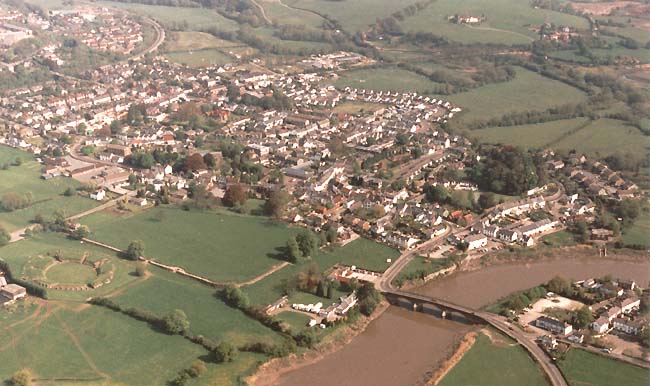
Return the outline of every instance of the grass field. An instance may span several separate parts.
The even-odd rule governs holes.
[[[66,263],[56,264],[49,269],[46,274],[48,281],[55,283],[73,285],[84,285],[88,282],[96,278],[96,271],[90,266],[77,263],[68,262]]]
[[[179,52],[174,52],[166,53],[165,56],[171,61],[194,68],[215,66],[233,63],[235,59],[230,56],[225,54],[219,50],[215,49],[200,49],[202,50]]]
[[[623,241],[627,244],[631,244],[650,245],[650,213],[646,212],[641,212],[640,216],[635,220],[634,225],[623,233]]]
[[[267,17],[273,21],[274,23],[286,25],[305,25],[314,28],[320,28],[325,20],[320,16],[314,13],[297,9],[290,8],[283,3],[278,1],[263,1],[265,0],[259,2],[264,8]]]
[[[130,12],[147,16],[153,18],[165,27],[170,28],[186,22],[190,31],[199,31],[213,27],[223,31],[230,31],[238,29],[237,23],[220,15],[212,10],[198,7],[194,8],[182,7],[158,6],[133,3],[124,3],[108,1],[101,1],[100,4],[128,10]]]
[[[543,9],[534,9],[529,2],[516,0],[438,0],[412,17],[406,19],[401,24],[406,31],[415,32],[431,32],[437,35],[446,36],[449,40],[468,43],[527,44],[538,38],[535,28],[548,21],[557,25],[568,26],[584,29],[588,28],[587,20],[579,17]],[[446,17],[457,14],[467,14],[475,16],[483,15],[488,19],[477,26],[458,25],[448,22]]]
[[[493,332],[499,339],[500,343],[493,343],[485,334],[480,334],[471,349],[465,354],[461,360],[440,382],[439,386],[506,386],[510,385],[515,386],[525,385],[530,386],[547,386],[546,381],[541,371],[522,347],[510,345],[511,341]]]
[[[570,246],[577,245],[573,234],[565,230],[560,231],[556,232],[540,237],[542,242],[548,242],[550,246]]]
[[[587,118],[576,118],[572,119],[554,121],[537,124],[532,124],[503,127],[495,127],[471,131],[467,135],[477,138],[481,141],[487,143],[493,143],[508,144],[516,146],[535,148],[541,148],[565,134],[585,123]]]
[[[170,39],[166,41],[165,48],[167,52],[198,50],[210,48],[224,48],[240,46],[241,44],[220,39],[208,33],[191,31],[179,31],[170,34]]]
[[[248,294],[254,304],[267,304],[280,298],[283,294],[280,286],[282,281],[290,278],[302,270],[306,269],[310,264],[314,264],[323,271],[333,266],[334,264],[339,263],[383,271],[389,265],[385,262],[386,258],[392,258],[394,262],[399,253],[394,249],[378,244],[366,239],[358,239],[341,248],[336,249],[328,253],[320,253],[309,260],[303,260],[296,264],[288,266],[258,282],[249,286],[244,287],[245,292]],[[299,302],[311,300],[294,297],[292,301]],[[311,301],[317,299],[312,296]],[[310,296],[306,294],[303,296]]]
[[[271,343],[277,341],[279,337],[276,333],[239,311],[228,306],[215,296],[216,290],[198,282],[180,276],[175,274],[151,267],[150,272],[153,276],[132,286],[112,299],[125,307],[136,307],[146,309],[158,315],[164,315],[176,309],[182,309],[187,315],[190,322],[190,332],[195,335],[202,335],[217,341],[225,339],[232,343],[237,345],[249,342],[264,341]]]
[[[440,84],[431,81],[427,78],[418,74],[399,68],[376,68],[372,69],[361,69],[344,72],[340,74],[340,78],[334,83],[338,87],[342,87],[349,86],[354,88],[376,90],[390,91],[409,92],[430,93],[435,92]]]
[[[440,270],[449,267],[449,262],[447,258],[439,259],[427,259],[423,257],[419,256],[409,262],[400,272],[397,278],[404,280],[410,276],[416,273],[421,272],[425,272],[425,274],[429,274]]]
[[[276,316],[283,321],[290,325],[293,331],[300,331],[306,328],[308,323],[311,318],[307,315],[295,312],[287,311],[283,311]]]
[[[283,3],[289,6],[318,12],[320,14],[326,15],[340,22],[344,30],[350,32],[363,31],[367,30],[369,26],[375,23],[378,18],[381,19],[415,2],[415,1],[370,0],[362,0],[346,1],[344,5],[337,1],[319,0],[283,0]]]
[[[356,101],[346,101],[336,106],[332,111],[336,113],[341,113],[355,115],[364,112],[375,111],[383,107],[383,106],[379,104],[371,103]]]
[[[43,269],[54,261],[52,255],[59,253],[64,260],[78,261],[81,256],[85,256],[90,261],[108,260],[114,274],[113,279],[110,283],[96,289],[85,291],[69,291],[49,289],[48,296],[52,299],[61,300],[82,301],[91,296],[103,295],[111,292],[138,279],[137,277],[132,275],[134,268],[134,263],[119,258],[106,250],[68,239],[58,233],[41,233],[16,243],[9,244],[1,249],[0,259],[7,261],[14,274],[27,279],[44,279],[49,282],[57,282],[63,284],[75,284],[86,285],[90,267],[72,263],[57,264],[58,266],[69,265],[65,268],[53,266],[44,277]]]
[[[516,76],[514,80],[506,82],[488,85],[465,92],[439,97],[448,100],[462,107],[465,111],[459,116],[462,121],[469,122],[473,120],[494,118],[513,111],[540,111],[551,107],[569,103],[576,103],[586,99],[586,94],[577,89],[555,80],[544,77],[534,72],[518,67],[516,71]]]
[[[35,310],[29,306],[22,315],[22,321],[12,326],[0,324],[4,331],[0,336],[0,344],[4,349],[0,350],[0,377],[5,380],[14,372],[22,368],[29,368],[41,384],[55,384],[54,379],[72,384],[74,380],[98,383],[108,381],[136,385],[166,384],[181,368],[186,367],[198,358],[209,354],[201,347],[191,343],[179,336],[171,336],[154,331],[145,324],[120,314],[98,307],[92,307],[81,310],[71,310],[51,305]],[[0,309],[1,314],[9,311]]]
[[[91,208],[96,205],[96,201],[78,196],[66,197],[63,194],[66,189],[71,188],[76,189],[81,185],[71,178],[59,177],[47,181],[40,178],[41,172],[41,166],[34,160],[32,155],[19,150],[0,145],[0,164],[8,163],[12,164],[18,156],[23,162],[20,166],[10,166],[8,170],[0,170],[0,197],[9,192],[13,192],[23,195],[31,193],[33,197],[32,204],[27,208],[6,212],[0,211],[0,225],[9,231],[12,231],[27,226],[37,213],[48,217],[58,210],[62,210],[68,215],[78,213]]]
[[[175,207],[157,208],[124,217],[118,217],[102,212],[85,217],[81,221],[89,226],[92,233],[90,237],[125,250],[131,241],[137,239],[143,240],[145,245],[145,256],[167,264],[179,265],[188,271],[219,282],[240,282],[254,278],[281,262],[273,257],[279,253],[278,248],[284,247],[289,237],[298,231],[273,223],[267,218],[238,215],[223,211],[215,212],[184,211]],[[159,212],[164,216],[162,221],[156,220]],[[251,242],[251,237],[255,237],[255,242]]]
[[[648,382],[648,371],[641,368],[599,355],[578,349],[571,349],[566,355],[566,359],[559,361],[559,366],[572,386],[580,386],[584,385],[597,386],[624,385],[629,386],[647,386]]]
[[[560,149],[571,150],[571,149],[599,157],[604,157],[622,150],[629,152],[641,154],[647,154],[650,147],[650,137],[642,135],[637,128],[627,125],[622,121],[610,119],[598,119],[569,137],[565,138],[555,146]]]

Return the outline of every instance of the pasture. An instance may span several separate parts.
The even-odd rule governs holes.
[[[640,386],[647,385],[648,376],[648,372],[642,368],[579,349],[571,349],[567,353],[565,358],[558,363],[562,371],[568,379],[570,385],[575,386],[583,385],[602,386],[619,384],[629,386]]]
[[[32,204],[25,208],[9,212],[0,210],[0,225],[7,230],[12,231],[27,226],[37,213],[47,217],[52,215],[56,210],[61,210],[67,215],[78,213],[91,208],[96,205],[96,201],[76,195],[69,197],[64,196],[64,192],[69,188],[77,189],[80,185],[77,181],[66,177],[57,177],[46,181],[41,178],[41,165],[34,160],[32,155],[19,150],[0,145],[0,164],[11,164],[7,170],[0,170],[0,197],[7,193],[12,192],[23,195],[32,194]],[[13,165],[16,158],[20,158],[23,163],[19,166]]]
[[[271,343],[279,341],[279,335],[256,321],[248,317],[242,312],[227,305],[215,296],[217,290],[199,282],[153,267],[149,267],[151,276],[115,296],[112,300],[125,307],[134,307],[147,310],[161,316],[166,314],[176,309],[180,309],[185,312],[190,322],[190,332],[194,335],[202,335],[215,341],[226,340],[236,345],[261,341]]]
[[[496,144],[506,144],[530,148],[542,148],[574,129],[587,122],[586,118],[570,119],[546,122],[537,124],[532,124],[502,127],[494,127],[467,132],[469,136],[479,139],[482,142]]]
[[[359,31],[365,31],[378,19],[382,19],[410,4],[415,3],[415,1],[404,1],[404,2],[388,0],[362,0],[346,1],[343,5],[341,2],[324,0],[283,0],[282,2],[290,7],[303,9],[314,11],[319,14],[325,15],[336,20],[341,24],[343,29],[352,33]]]
[[[438,384],[442,386],[492,386],[516,386],[523,385],[536,386],[546,386],[547,384],[543,374],[524,349],[517,345],[512,346],[510,340],[495,332],[490,333],[497,339],[494,341],[483,333],[480,334],[472,347]]]
[[[555,145],[556,148],[567,150],[575,149],[576,151],[586,153],[598,157],[604,157],[622,151],[640,154],[647,154],[650,144],[650,137],[644,135],[635,127],[627,125],[624,121],[603,118],[594,121],[582,129],[564,139],[559,143]]]
[[[622,238],[625,243],[629,244],[650,245],[649,237],[650,233],[650,213],[646,212],[641,212],[640,216],[636,219],[632,227],[628,229],[624,230]]]
[[[335,81],[335,86],[342,88],[348,86],[355,88],[382,91],[414,92],[423,93],[435,93],[440,84],[432,81],[425,77],[407,70],[394,67],[381,67],[383,68],[360,69],[342,72],[339,79]]]
[[[96,213],[83,218],[81,222],[89,226],[92,233],[92,238],[124,250],[131,241],[138,239],[143,241],[145,246],[145,256],[160,262],[182,267],[187,271],[220,282],[240,282],[249,280],[267,271],[281,262],[275,257],[282,252],[288,238],[297,233],[297,229],[293,229],[273,223],[269,218],[238,215],[224,211],[205,212],[195,211],[185,211],[175,207],[158,207],[150,210],[120,217],[103,212]],[[250,241],[253,236],[256,242]]]
[[[266,16],[275,24],[290,25],[305,25],[314,28],[318,28],[322,26],[325,21],[322,17],[312,12],[299,9],[292,8],[280,1],[269,1],[263,0],[258,3],[264,8]]]
[[[464,110],[459,117],[463,122],[468,122],[499,117],[505,114],[518,111],[541,111],[548,108],[569,103],[576,103],[585,100],[587,96],[584,92],[556,80],[550,79],[536,73],[517,66],[515,79],[506,82],[491,84],[467,91],[447,96],[441,95],[440,98],[450,101],[460,106]]]
[[[585,29],[589,27],[587,20],[583,18],[549,10],[534,8],[528,2],[516,0],[438,0],[416,14],[400,23],[404,30],[410,32],[429,32],[446,37],[450,40],[468,44],[474,43],[519,44],[528,44],[537,39],[539,34],[534,30],[547,21],[557,25],[568,26],[580,29]],[[457,14],[466,14],[474,16],[485,16],[486,20],[478,25],[457,25],[448,21],[447,17]]]

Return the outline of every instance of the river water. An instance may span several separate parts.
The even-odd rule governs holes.
[[[341,349],[318,362],[283,375],[278,383],[284,386],[330,386],[334,385],[381,386],[403,386],[420,384],[425,375],[450,353],[455,341],[472,327],[395,307],[390,307],[386,312],[370,324],[366,330]],[[464,272],[433,281],[415,291],[444,299],[463,305],[476,308],[487,305],[515,291],[526,289],[544,283],[557,274],[578,280],[610,274],[616,278],[633,279],[642,286],[647,286],[650,281],[650,264],[624,261],[585,259],[546,260],[527,264],[510,264],[493,266],[470,272]]]

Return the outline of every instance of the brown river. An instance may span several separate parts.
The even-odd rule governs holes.
[[[366,386],[401,386],[421,384],[423,379],[451,352],[454,343],[471,327],[459,323],[443,320],[427,315],[391,306],[387,311],[369,325],[367,329],[349,344],[319,361],[281,376],[278,384],[285,386],[342,386],[347,385]],[[578,280],[610,274],[616,278],[633,279],[642,286],[647,286],[650,281],[650,264],[624,261],[585,259],[543,261],[526,264],[509,264],[493,266],[470,272],[463,272],[433,281],[415,290],[421,293],[449,300],[462,305],[477,308],[487,305],[515,291],[526,289],[544,283],[557,274]]]

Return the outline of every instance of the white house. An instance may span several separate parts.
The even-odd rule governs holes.
[[[101,189],[95,191],[90,194],[90,198],[94,200],[101,201],[105,199],[106,194],[105,190]]]
[[[486,236],[481,234],[475,234],[467,237],[463,240],[468,246],[468,250],[472,250],[483,247],[487,245],[488,240]]]

